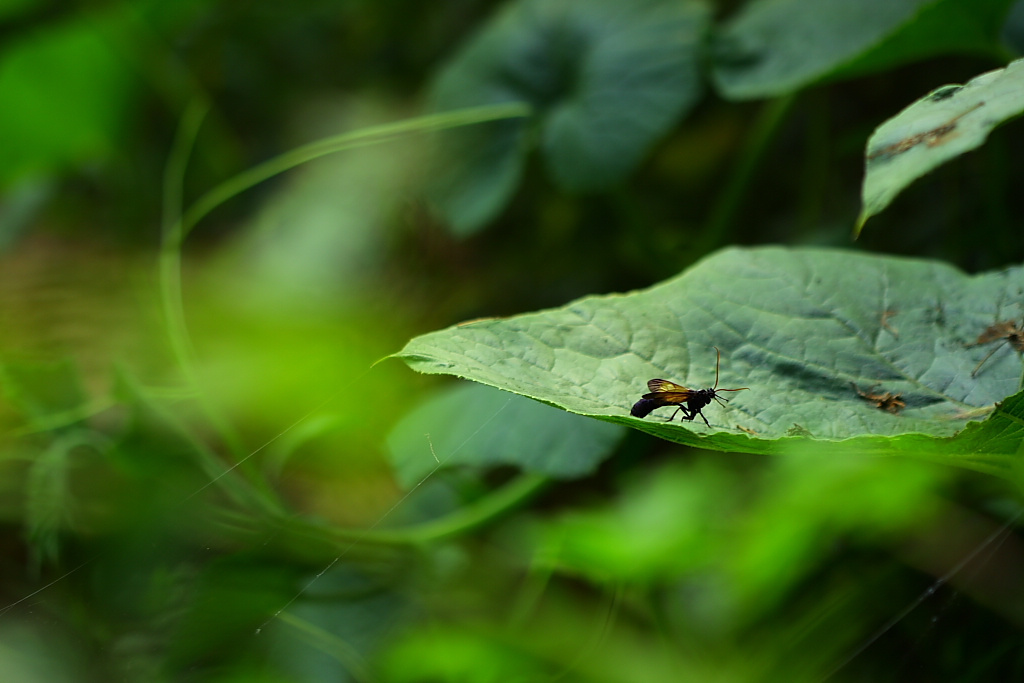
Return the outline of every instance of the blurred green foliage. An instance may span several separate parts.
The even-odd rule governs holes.
[[[416,374],[388,356],[416,335],[482,316],[506,316],[660,282],[727,244],[849,245],[870,131],[927,92],[1008,63],[1024,12],[1006,1],[931,0],[847,17],[792,2],[454,0],[446,3],[301,0],[291,3],[21,0],[0,7],[0,681],[616,681],[1015,680],[1024,669],[1019,643],[1024,617],[1015,458],[1002,480],[921,462],[842,456],[812,439],[770,457],[703,451],[533,403]],[[948,163],[901,193],[854,248],[930,258],[973,272],[1020,264],[1022,134],[1011,121],[974,153]],[[1017,396],[992,418],[1008,454],[1015,441]],[[456,193],[466,214],[446,206],[438,185]],[[496,105],[506,108],[452,113],[449,106]],[[1010,351],[990,371],[1014,368]]]

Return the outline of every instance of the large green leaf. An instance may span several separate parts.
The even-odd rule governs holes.
[[[618,182],[635,167],[649,147],[697,100],[702,88],[697,59],[710,13],[701,0],[519,0],[506,6],[442,71],[431,93],[432,106],[439,110],[516,101],[528,102],[537,113],[531,124],[518,121],[475,128],[447,138],[444,169],[436,179],[434,199],[457,233],[470,233],[501,210],[517,184],[526,152],[535,137],[528,135],[528,125],[534,126],[549,169],[559,185],[571,190],[592,190]]]
[[[1013,0],[801,0],[753,0],[723,26],[715,42],[714,81],[725,97],[738,100],[778,96],[826,79],[883,69],[930,55],[952,52],[995,52],[1001,24]]]
[[[950,159],[981,146],[993,128],[1024,111],[1024,59],[1013,61],[1005,68],[980,75],[964,85],[948,85],[937,89],[917,101],[877,128],[868,142],[866,153],[866,170],[862,193],[862,211],[855,229],[858,233],[867,219],[885,209],[897,195],[914,181]]]
[[[559,406],[569,411],[635,427],[670,440],[713,449],[769,453],[823,440],[850,452],[917,455],[1006,474],[1024,434],[1024,400],[1006,401],[984,424],[967,425],[990,414],[995,403],[1019,390],[1022,363],[1008,347],[995,354],[974,377],[972,372],[991,345],[971,346],[984,330],[997,321],[1022,317],[1024,267],[970,277],[945,264],[832,250],[761,248],[725,250],[710,256],[676,278],[634,294],[584,298],[561,308],[504,319],[472,322],[412,339],[398,355],[417,371],[457,375]],[[721,388],[751,387],[731,395],[727,408],[713,403],[705,409],[711,428],[699,421],[665,423],[662,411],[642,420],[629,416],[630,407],[644,392],[647,379],[666,378],[696,389],[711,386],[715,378],[715,345],[722,350]],[[900,394],[906,408],[892,414],[861,395]]]
[[[408,489],[438,467],[460,465],[514,465],[526,470],[557,478],[571,478],[589,475],[614,449],[623,435],[623,429],[616,425],[590,420],[505,392],[470,384],[446,390],[416,408],[398,424],[387,441],[398,481]]]

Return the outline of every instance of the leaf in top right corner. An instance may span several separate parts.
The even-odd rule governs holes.
[[[1001,30],[1012,0],[749,0],[720,26],[712,44],[712,76],[719,93],[728,100],[748,100],[786,95],[815,84],[891,69],[895,66],[942,54],[998,54]]]
[[[1004,68],[982,74],[963,85],[949,85],[938,88],[914,103],[876,129],[869,140],[865,160],[865,177],[862,190],[862,209],[855,230],[857,236],[866,221],[886,208],[901,191],[917,179],[949,160],[981,146],[993,128],[1024,111],[1024,59],[1018,59]]]

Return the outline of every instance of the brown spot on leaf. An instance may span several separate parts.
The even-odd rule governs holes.
[[[959,120],[981,107],[986,103],[982,100],[966,111],[956,116],[946,123],[930,130],[903,139],[897,142],[885,146],[870,153],[867,158],[869,162],[882,158],[887,159],[903,153],[921,144],[931,147],[936,147],[945,143],[957,136],[956,130]]]
[[[899,334],[897,330],[889,324],[889,320],[894,317],[898,312],[894,309],[888,309],[882,312],[880,323],[880,327],[890,332],[895,338],[899,339]]]
[[[883,410],[892,414],[898,414],[902,409],[906,407],[906,403],[901,398],[902,394],[893,394],[889,392],[882,394],[877,394],[871,393],[871,389],[867,392],[861,391],[855,383],[850,382],[856,392],[861,398],[870,402],[874,403],[876,408]]]

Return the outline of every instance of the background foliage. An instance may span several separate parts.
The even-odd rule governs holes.
[[[33,682],[93,680],[342,681],[1014,680],[1021,677],[1020,426],[1024,421],[1018,337],[976,368],[993,343],[974,345],[986,326],[1021,318],[1021,132],[1016,104],[982,126],[977,150],[888,180],[888,206],[859,204],[866,155],[940,152],[949,132],[868,147],[874,130],[922,97],[950,104],[937,88],[1007,66],[1024,44],[1024,5],[1003,0],[836,1],[544,0],[377,3],[360,0],[300,0],[290,3],[8,0],[0,3],[0,443],[0,679]],[[627,417],[651,376],[709,386],[714,345],[722,348],[722,387],[752,387],[705,409],[712,426]],[[892,414],[866,398],[877,379],[906,401]],[[1019,88],[1006,69],[996,94],[1009,102]],[[479,385],[413,372],[392,353],[420,371],[472,377]]]

